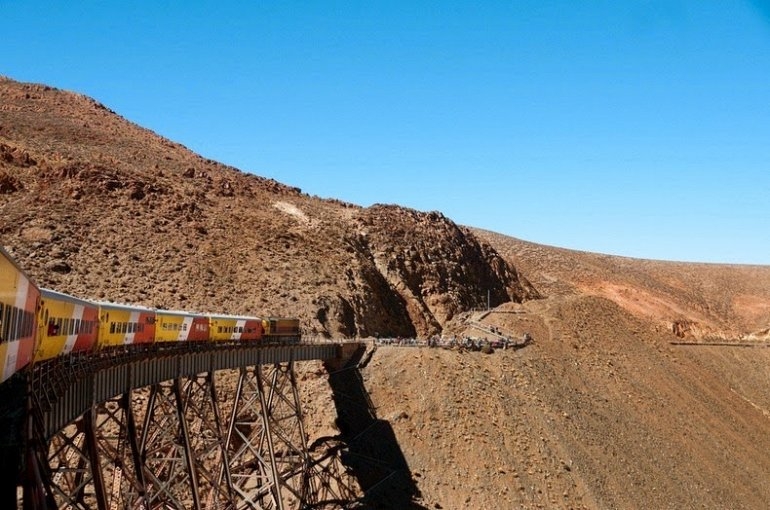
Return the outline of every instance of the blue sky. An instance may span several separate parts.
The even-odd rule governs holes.
[[[298,187],[312,195],[337,198],[358,204],[394,203],[426,211],[439,210],[457,222],[555,246],[651,259],[770,264],[770,0],[553,0],[497,2],[488,1],[246,2],[111,2],[95,1],[47,2],[0,0],[3,48],[0,73],[20,81],[38,82],[92,96],[118,113],[209,158]]]

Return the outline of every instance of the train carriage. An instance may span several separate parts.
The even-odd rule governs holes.
[[[157,342],[210,341],[259,341],[263,338],[284,343],[298,341],[300,337],[299,320],[280,318],[261,319],[257,317],[213,314],[201,314],[182,311],[155,310],[143,307],[85,300],[47,289],[40,290],[25,274],[6,252],[0,247],[0,382],[4,381],[27,365],[37,360],[47,360],[77,352],[85,352],[105,348]]]
[[[98,347],[102,348],[135,344],[152,343],[154,341],[156,326],[156,313],[154,309],[109,303],[98,303],[100,321]]]
[[[221,315],[209,315],[210,325],[210,334],[211,340],[218,341],[231,341],[235,340],[254,341],[262,339],[263,335],[263,324],[261,319],[253,317]]]
[[[0,247],[0,382],[5,381],[31,361],[35,347],[35,317],[40,297],[40,292],[38,288],[15,263],[7,252]]]
[[[300,326],[299,319],[285,318],[270,318],[263,321],[263,328],[266,336],[273,340],[284,342],[293,341],[299,341],[300,335]]]
[[[175,311],[157,310],[155,322],[155,341],[161,342],[204,341],[209,340],[210,330],[210,324],[208,316],[181,311]]]
[[[98,307],[95,303],[64,294],[48,289],[41,289],[41,299],[38,323],[39,341],[35,356],[36,361],[53,358],[57,356],[77,352],[92,350],[96,344],[99,324],[99,312]]]

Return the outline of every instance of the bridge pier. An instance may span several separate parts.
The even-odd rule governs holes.
[[[63,508],[111,510],[123,509],[197,509],[246,510],[338,507],[354,497],[350,479],[340,461],[341,447],[309,450],[292,357],[306,352],[307,359],[327,358],[327,352],[337,356],[342,351],[333,346],[298,346],[297,351],[264,348],[228,354],[220,352],[187,354],[174,358],[151,356],[121,360],[93,360],[76,366],[66,360],[40,368],[41,372],[30,378],[26,466],[22,476],[24,510]],[[226,373],[216,369],[237,368]]]

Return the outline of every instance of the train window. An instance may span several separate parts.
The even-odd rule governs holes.
[[[115,324],[116,323],[112,322],[110,324],[110,334],[114,334],[115,332]]]
[[[6,305],[5,310],[2,315],[0,313],[0,319],[2,322],[0,325],[0,335],[4,341],[9,341],[9,331],[10,323],[9,325],[10,309],[10,305]]]
[[[183,323],[182,325],[182,329],[183,331],[187,331],[187,323]]]
[[[3,318],[4,306],[1,302],[0,305],[0,341],[4,341],[5,339],[5,335],[3,329],[3,322],[4,324]]]
[[[11,321],[12,313],[12,305],[6,305],[6,308],[3,322],[4,326],[4,337],[6,340],[10,340],[12,325]]]
[[[11,316],[11,330],[8,338],[12,341],[18,339],[18,322],[17,324],[18,318],[18,309],[13,306]]]
[[[6,334],[5,333],[6,340],[11,341],[15,339],[14,332],[15,308],[9,305],[7,307],[6,315],[5,326],[4,326]]]
[[[222,328],[220,325],[218,328],[218,333],[222,333]]]

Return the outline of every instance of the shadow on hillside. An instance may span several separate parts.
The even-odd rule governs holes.
[[[337,424],[341,432],[340,439],[348,446],[341,456],[342,463],[356,479],[364,493],[364,498],[361,502],[366,508],[427,510],[425,507],[415,502],[421,495],[412,478],[410,470],[390,423],[377,418],[373,405],[367,393],[358,366],[366,350],[362,347],[342,369],[327,362],[326,367],[329,373],[329,381],[337,411]]]

